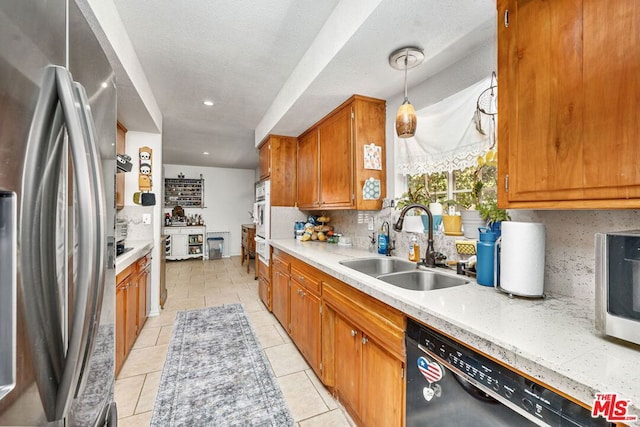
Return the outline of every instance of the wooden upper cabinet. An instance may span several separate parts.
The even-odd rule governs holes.
[[[354,203],[353,174],[354,163],[353,158],[353,145],[351,127],[352,110],[351,105],[347,105],[320,124],[318,131],[319,141],[319,151],[321,155],[319,163],[320,175],[320,189],[321,193],[320,208],[353,207]]]
[[[297,193],[296,170],[296,162],[297,138],[274,135],[269,135],[261,144],[259,148],[259,167],[261,180],[269,178],[271,182],[271,191],[270,196],[271,206],[295,206]]]
[[[299,208],[309,208],[311,209],[318,208],[320,204],[319,199],[319,152],[318,131],[316,127],[300,136],[298,140],[297,159],[298,168],[297,169],[297,204]]]
[[[259,177],[261,181],[269,177],[271,172],[271,143],[267,140],[260,145],[259,150]]]
[[[640,208],[640,145],[636,142],[640,131],[640,72],[640,51],[636,34],[640,34],[640,3],[635,0],[607,2],[568,0],[498,0],[498,84],[499,88],[498,123],[499,158],[498,177],[500,206],[514,208]]]
[[[121,209],[125,206],[125,173],[118,173],[116,170],[116,193],[115,197],[116,201],[116,208]],[[126,134],[127,130],[118,122],[117,124],[116,141],[116,154],[126,154]]]
[[[386,103],[382,100],[354,95],[309,129],[298,138],[298,207],[302,209],[342,209],[379,210],[382,206],[382,200],[386,195],[385,146],[385,133]],[[379,169],[370,165],[365,166],[365,145],[374,144],[378,151]],[[374,199],[364,198],[363,188],[367,179],[373,179],[380,184],[378,197]]]

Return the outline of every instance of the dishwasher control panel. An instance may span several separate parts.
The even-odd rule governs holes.
[[[486,394],[541,425],[560,426],[568,425],[589,426],[609,425],[603,418],[592,418],[589,410],[577,404],[556,392],[456,341],[432,329],[410,320],[407,323],[407,346],[413,340],[420,350],[430,356],[456,374],[459,381],[464,381]]]

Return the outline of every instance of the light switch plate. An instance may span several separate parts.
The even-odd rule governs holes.
[[[369,217],[368,220],[368,231],[373,231],[374,229],[374,219],[373,217]]]
[[[143,224],[151,224],[151,214],[145,213],[144,215],[143,213],[142,220]]]

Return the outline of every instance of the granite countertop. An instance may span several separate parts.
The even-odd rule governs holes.
[[[133,249],[121,255],[116,257],[116,274],[118,274],[128,267],[130,265],[148,252],[153,248],[154,244],[153,240],[127,240],[125,246],[127,248],[131,248]]]
[[[600,336],[595,330],[593,319],[593,302],[562,296],[549,295],[546,299],[513,298],[492,288],[479,285],[472,278],[470,284],[432,291],[411,291],[394,286],[339,264],[341,260],[352,258],[382,256],[364,249],[316,242],[301,242],[294,239],[277,239],[269,241],[271,245],[284,251],[346,283],[402,311],[411,317],[448,334],[476,349],[567,394],[591,406],[596,392],[618,393],[619,398],[630,399],[629,415],[636,415],[639,419],[629,425],[640,425],[640,346]]]

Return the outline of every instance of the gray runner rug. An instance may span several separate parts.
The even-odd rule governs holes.
[[[152,427],[183,426],[294,426],[294,421],[288,409],[269,363],[241,305],[233,304],[223,306],[178,312],[156,399],[151,421]]]

